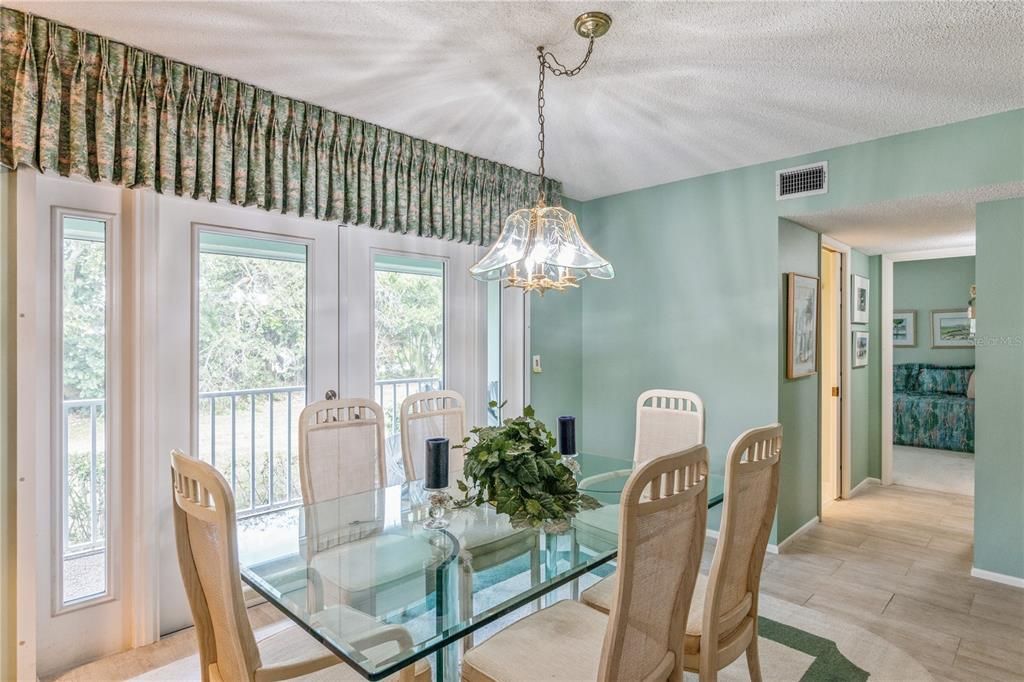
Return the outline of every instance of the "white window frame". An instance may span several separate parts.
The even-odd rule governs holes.
[[[121,357],[122,301],[121,289],[122,270],[120,226],[117,215],[63,206],[54,206],[51,211],[50,251],[51,255],[51,364],[50,414],[60,418],[51,419],[51,471],[58,475],[51,475],[51,576],[51,613],[54,617],[118,599],[120,583],[120,557],[121,463],[121,386],[123,371],[111,358]],[[63,258],[64,220],[68,216],[104,222],[105,275],[106,297],[105,307],[104,480],[105,511],[104,516],[105,592],[68,602],[64,602],[64,509],[66,480],[63,457],[64,440],[63,425]]]

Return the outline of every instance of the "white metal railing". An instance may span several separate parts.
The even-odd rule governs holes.
[[[224,474],[235,496],[239,518],[301,504],[297,478],[297,418],[306,403],[306,386],[287,386],[199,393],[199,454]],[[64,511],[64,545],[66,557],[102,551],[105,545],[105,470],[103,420],[105,400],[66,400],[63,404]],[[400,463],[400,405],[405,398],[417,392],[442,389],[442,378],[405,378],[375,381],[375,398],[384,411],[388,461]],[[87,421],[88,444],[71,452],[69,446],[71,419],[80,417]],[[73,455],[85,455],[85,464],[71,468]],[[84,438],[76,439],[76,445],[84,445]]]
[[[103,551],[105,544],[104,500],[105,496],[105,436],[103,427],[99,426],[99,421],[105,418],[105,398],[64,400],[62,411],[62,461],[64,477],[62,482],[64,515],[62,532],[65,558]],[[72,453],[72,418],[84,418],[88,425],[87,443],[79,443],[78,438],[74,438],[75,449]],[[80,455],[85,455],[85,467],[81,466]]]
[[[201,392],[199,396],[200,455],[223,473],[230,483],[236,502],[237,517],[241,518],[271,510],[297,505],[302,501],[295,478],[297,438],[296,421],[306,401],[306,386],[286,386],[225,391]],[[283,445],[280,436],[282,426],[284,437]],[[284,449],[283,458],[279,449],[282,444]]]

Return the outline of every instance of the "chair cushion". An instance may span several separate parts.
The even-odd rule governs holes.
[[[699,650],[699,642],[702,626],[703,612],[708,579],[704,574],[698,574],[687,619],[685,653],[692,653],[691,646],[695,647],[694,651]],[[617,574],[612,574],[592,586],[583,592],[580,597],[581,602],[590,607],[606,614],[609,612],[614,600],[617,587]]]
[[[608,620],[606,615],[577,602],[565,600],[527,616],[496,634],[482,644],[467,652],[463,661],[462,678],[470,682],[504,682],[512,680],[534,681],[538,680],[591,681],[597,678],[605,632]]]

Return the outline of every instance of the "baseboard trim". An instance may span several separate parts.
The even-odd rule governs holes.
[[[717,540],[720,534],[718,530],[708,528],[706,531],[706,536]]]
[[[816,525],[820,523],[820,516],[816,516],[785,538],[782,542],[775,544],[769,543],[767,546],[768,553],[775,554],[785,551],[786,546]]]
[[[973,577],[1013,587],[1024,589],[1024,578],[1002,574],[977,568],[972,566],[970,573]]]
[[[866,477],[852,489],[851,489],[849,493],[849,497],[853,497],[855,495],[863,488],[871,484],[877,484],[881,485],[881,481],[879,478],[871,477]]]

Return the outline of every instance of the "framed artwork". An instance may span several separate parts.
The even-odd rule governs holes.
[[[854,323],[869,323],[869,291],[870,283],[868,278],[855,274],[852,275],[851,306],[852,313],[851,320]]]
[[[858,368],[864,367],[868,365],[869,346],[869,333],[866,331],[852,331],[853,339],[852,347],[853,349],[852,368]]]
[[[967,348],[974,347],[975,343],[971,329],[969,313],[967,309],[952,309],[950,310],[935,310],[931,311],[932,333],[932,348]]]
[[[917,345],[916,334],[916,310],[902,310],[893,312],[893,328],[892,345],[895,347],[914,347]]]
[[[788,272],[787,341],[787,378],[797,378],[815,375],[818,369],[819,278]]]

